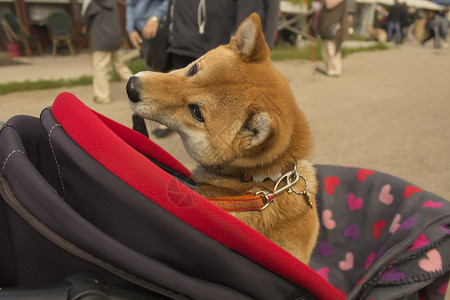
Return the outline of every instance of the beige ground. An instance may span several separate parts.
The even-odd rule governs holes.
[[[450,49],[433,50],[431,44],[424,48],[416,45],[404,45],[387,51],[359,53],[344,58],[344,74],[339,78],[329,78],[313,73],[314,64],[308,61],[287,61],[274,63],[289,80],[299,105],[309,120],[315,141],[315,148],[311,158],[316,163],[358,166],[382,171],[403,178],[445,198],[450,200]],[[131,111],[128,106],[124,83],[112,83],[113,103],[106,105],[93,104],[91,86],[31,92],[21,92],[0,96],[0,121],[17,114],[38,115],[42,108],[50,105],[58,93],[65,91],[73,92],[90,107],[111,118],[129,126],[131,122]],[[0,67],[0,83],[24,77],[40,77],[77,76],[81,73],[90,73],[88,55],[77,56],[26,60],[31,64],[24,66]],[[172,136],[161,140],[154,139],[173,155],[190,168],[195,164],[186,154],[178,137]]]
[[[288,78],[299,105],[309,119],[316,145],[311,158],[315,163],[357,166],[379,170],[405,179],[450,200],[450,49],[433,50],[430,46],[423,48],[416,45],[405,45],[388,51],[359,53],[347,57],[344,61],[344,75],[339,78],[328,78],[313,72],[314,64],[308,61],[295,61],[275,62],[276,67]],[[21,92],[0,96],[0,122],[18,114],[38,115],[43,108],[50,105],[59,93],[65,91],[71,92],[93,109],[125,125],[131,126],[131,111],[127,102],[124,83],[112,83],[113,103],[106,105],[95,104],[92,100],[93,95],[91,86],[31,92]],[[11,67],[0,67],[0,83],[26,79],[72,77],[90,74],[88,54],[82,54],[75,57],[52,57],[20,59],[30,64]],[[152,138],[190,169],[196,163],[187,156],[178,137],[174,135],[165,139]],[[445,298],[450,300],[450,291]]]

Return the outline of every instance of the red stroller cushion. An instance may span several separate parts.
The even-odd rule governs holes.
[[[92,111],[70,93],[63,93],[57,97],[52,107],[53,116],[73,140],[91,156],[106,168],[129,185],[175,216],[208,236],[238,252],[279,275],[305,288],[315,296],[321,299],[337,299],[342,297],[337,290],[311,269],[284,250],[239,220],[214,205],[207,200],[188,188],[170,175],[164,172],[141,153],[144,153],[163,162],[182,174],[189,175],[188,171],[160,148],[143,136],[130,129]]]

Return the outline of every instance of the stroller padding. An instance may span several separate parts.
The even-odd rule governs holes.
[[[52,106],[52,114],[68,135],[93,158],[130,186],[164,209],[198,230],[222,244],[242,254],[259,264],[301,286],[309,286],[308,290],[314,295],[326,298],[329,292],[331,297],[335,297],[335,289],[308,267],[266,238],[239,220],[217,207],[182,184],[166,173],[160,172],[159,168],[129,145],[125,139],[125,134],[120,138],[108,127],[95,114],[73,95],[68,93],[59,95]],[[125,130],[131,130],[119,124],[114,125]],[[140,134],[141,140],[146,138]]]
[[[170,298],[219,299],[287,299],[340,298],[338,292],[319,275],[249,227],[216,207],[158,167],[145,156],[153,153],[153,146],[146,142],[134,141],[147,149],[136,150],[127,143],[128,132],[136,138],[135,132],[93,112],[71,94],[61,94],[51,108],[42,112],[40,122],[32,118],[20,116],[12,118],[0,132],[0,160],[4,166],[2,170],[2,198],[9,203],[16,201],[24,208],[18,209],[30,214],[47,228],[47,232],[56,235],[79,250],[85,251],[95,259],[93,263],[72,255],[49,242],[46,232],[35,233],[35,228],[23,221],[23,214],[18,214],[2,201],[2,206],[7,222],[1,238],[12,242],[0,246],[1,258],[10,269],[0,269],[0,285],[4,288],[57,282],[75,273],[84,272],[92,273],[106,284],[129,286],[130,277],[144,282],[137,286],[149,289],[153,296],[162,293]],[[181,166],[177,171],[189,175]],[[122,130],[120,136],[110,129]],[[35,250],[28,251],[31,244]]]
[[[158,146],[140,134],[91,110],[70,93],[63,93],[57,97],[51,109],[44,109],[40,119],[24,116],[13,116],[0,131],[0,285],[3,291],[30,286],[51,286],[75,274],[88,273],[107,286],[148,294],[150,299],[344,299],[398,299],[404,297],[431,299],[444,299],[450,273],[450,202],[399,178],[370,170],[349,167],[316,165],[319,180],[318,209],[321,225],[318,242],[308,267],[254,230],[197,194],[188,170]]]

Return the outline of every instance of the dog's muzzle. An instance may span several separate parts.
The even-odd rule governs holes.
[[[139,78],[135,76],[131,76],[133,77],[130,77],[127,84],[126,89],[128,96],[129,100],[133,102],[134,103],[136,103],[140,101],[140,96],[141,84]]]

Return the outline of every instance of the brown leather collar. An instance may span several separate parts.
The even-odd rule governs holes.
[[[229,212],[248,211],[262,211],[272,203],[276,196],[284,192],[294,192],[295,194],[302,195],[312,210],[313,206],[308,193],[308,183],[305,177],[297,172],[296,163],[292,169],[287,171],[276,181],[273,192],[266,190],[259,191],[254,194],[251,194],[240,196],[216,198],[208,198],[212,203]],[[299,192],[294,189],[295,184],[299,181],[300,177],[305,183],[305,191]],[[245,178],[242,173],[241,178],[241,182],[243,177]]]

